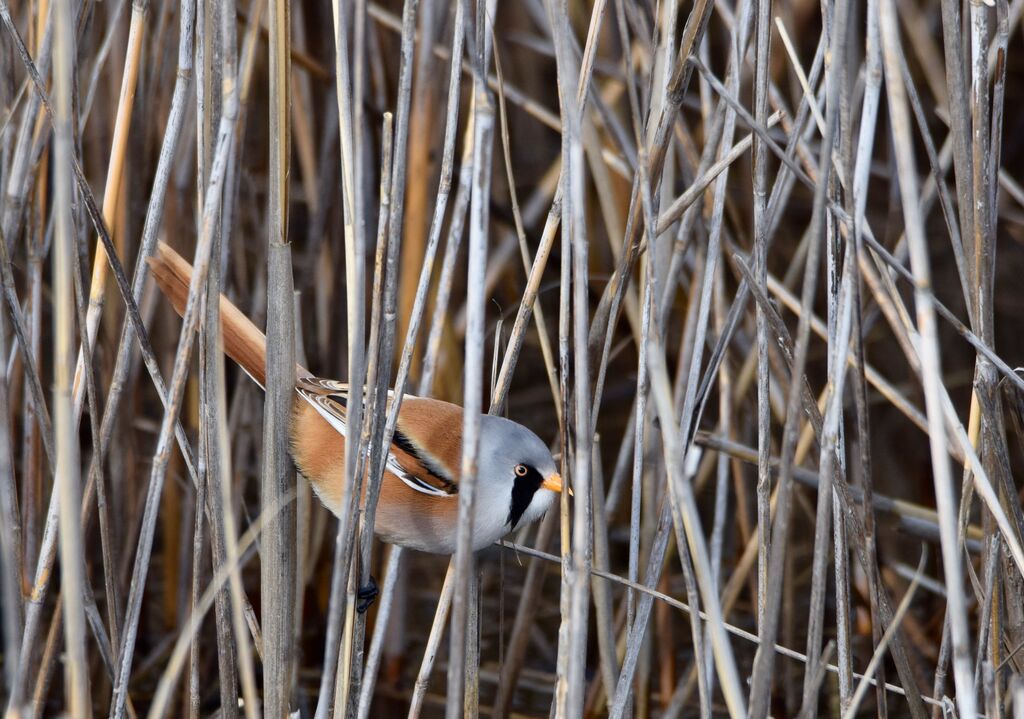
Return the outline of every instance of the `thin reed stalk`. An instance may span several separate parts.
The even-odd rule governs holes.
[[[478,4],[475,66],[477,73],[474,83],[473,108],[474,147],[471,201],[468,219],[469,243],[467,298],[466,353],[464,369],[462,449],[456,549],[454,556],[454,588],[450,637],[447,717],[454,719],[462,715],[464,692],[473,690],[467,686],[464,663],[467,652],[466,643],[473,640],[468,630],[470,607],[469,587],[475,563],[472,551],[473,516],[476,497],[477,462],[482,396],[485,303],[483,292],[487,262],[489,205],[494,114],[491,98],[483,83],[486,27],[490,21],[480,9],[485,5]]]
[[[1016,286],[1024,267],[1019,136],[1022,0],[941,2],[933,19],[921,3],[697,0],[693,3],[559,0],[336,0],[328,4],[192,2],[0,3],[0,250],[0,696],[5,716],[428,716],[819,716],[1014,716],[1024,701],[1024,511],[1021,500],[1024,377]],[[501,416],[529,428],[550,451],[565,489],[542,520],[511,528],[522,494],[493,499],[502,478],[487,434]],[[297,366],[344,386],[344,431],[292,438]],[[268,332],[267,395],[224,354],[219,294]],[[191,256],[194,271],[180,323],[148,276],[160,239]],[[393,519],[396,496],[410,507],[407,524],[427,527],[457,548],[450,557],[376,544]],[[424,469],[456,484],[451,497],[420,496],[392,470],[412,449]],[[318,450],[326,480],[311,484],[294,472],[292,441]],[[509,522],[510,543],[477,550],[482,516]],[[460,420],[417,416],[427,398],[463,406]],[[383,594],[361,614],[377,575]]]
[[[261,503],[264,508],[282,504],[282,509],[268,526],[261,547],[262,628],[265,638],[263,701],[267,715],[278,717],[289,714],[294,654],[292,641],[295,616],[296,512],[294,504],[283,505],[283,498],[294,493],[296,478],[289,455],[289,426],[293,405],[295,373],[295,334],[292,304],[293,281],[288,221],[291,140],[289,111],[291,100],[290,66],[291,28],[289,0],[269,2],[270,55],[269,86],[270,191],[269,196],[267,250],[268,273],[267,294],[267,400],[264,411]]]
[[[53,253],[54,315],[54,434],[56,449],[55,471],[60,508],[60,533],[61,583],[65,599],[63,605],[65,646],[67,657],[65,680],[68,710],[72,717],[83,718],[90,714],[91,694],[86,652],[85,619],[83,600],[85,577],[84,555],[78,519],[81,503],[79,447],[75,437],[72,398],[72,366],[75,307],[73,287],[75,232],[72,208],[74,187],[72,178],[73,132],[72,92],[75,45],[71,7],[66,5],[56,9],[54,63],[55,201],[57,205]]]

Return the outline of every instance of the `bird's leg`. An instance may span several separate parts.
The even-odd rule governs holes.
[[[369,609],[379,594],[379,587],[374,577],[370,574],[368,583],[357,590],[357,597],[359,601],[356,608],[358,613],[363,614]]]

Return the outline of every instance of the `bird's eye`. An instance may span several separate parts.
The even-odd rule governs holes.
[[[523,464],[520,464],[515,467],[515,474],[520,477],[524,477],[528,474],[528,470],[527,466]]]

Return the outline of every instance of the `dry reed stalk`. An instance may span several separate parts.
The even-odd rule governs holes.
[[[296,477],[289,454],[288,427],[291,419],[295,376],[295,334],[292,304],[293,280],[288,228],[291,139],[289,116],[291,99],[290,66],[291,28],[289,0],[277,0],[269,4],[270,53],[269,90],[270,191],[269,196],[267,315],[267,380],[264,416],[261,503],[264,508],[282,504],[285,496],[294,494]],[[264,702],[266,715],[277,717],[289,715],[294,653],[292,641],[295,606],[296,538],[294,505],[284,505],[273,521],[269,522],[261,548],[262,629],[265,636],[264,677]]]
[[[42,607],[56,554],[57,536],[57,493],[53,492],[47,513],[46,526],[37,564],[33,601],[29,603],[19,662],[18,674],[22,679],[17,685],[11,699],[11,706],[18,705],[23,682],[28,680],[27,664],[31,661],[32,647],[38,632]],[[136,306],[130,295],[122,268],[115,252],[111,252],[113,243],[98,209],[77,157],[73,156],[73,169],[78,189],[84,201],[86,211],[107,250],[107,256],[113,268],[119,291],[128,306],[128,316],[138,334],[146,365],[162,398],[166,393]],[[39,72],[15,27],[8,21],[7,26],[14,39],[26,68],[39,96],[42,107],[53,117],[53,109],[46,95]],[[190,452],[184,440],[184,434],[179,425],[176,429],[176,437],[190,466]],[[21,322],[20,307],[14,305],[17,310],[12,313],[17,336],[22,336],[17,330]],[[87,522],[92,503],[85,500],[82,512],[83,520]],[[85,499],[89,501],[94,473],[90,471],[90,483],[86,485]],[[5,6],[0,6],[0,15],[4,15],[6,21],[11,20]],[[13,296],[13,282],[6,285],[8,298]],[[55,636],[56,618],[51,625],[50,636]],[[44,678],[49,670],[48,666],[39,676]],[[44,432],[44,445],[50,446],[45,440],[49,432]],[[49,423],[44,409],[43,422]]]
[[[410,372],[421,321],[426,310],[428,289],[450,191],[459,108],[459,65],[451,62],[450,78],[440,182],[422,267],[408,323],[394,387],[396,399],[391,406],[379,446],[390,444],[397,422],[401,401]],[[358,710],[359,716],[364,717],[369,711],[384,634],[389,617],[390,603],[402,552],[401,547],[394,547],[389,558],[386,580],[370,653],[367,658]],[[455,10],[452,57],[461,57],[465,33],[464,6],[460,3]],[[382,210],[384,205],[384,178],[390,166],[389,153],[384,152],[382,167]],[[426,373],[421,381],[420,396],[428,394],[432,379]],[[365,524],[363,546],[369,549],[372,540],[368,533],[372,528],[372,519]],[[363,571],[365,580],[369,570],[368,563],[364,556]],[[390,138],[390,125],[384,131],[384,138]],[[439,318],[435,316],[435,328],[439,323]],[[377,472],[371,472],[371,476],[376,477]]]
[[[228,588],[218,594],[216,606],[218,630],[218,664],[224,664],[237,660],[246,717],[258,715],[260,704],[256,691],[253,654],[245,622],[246,600],[238,567],[240,554],[231,491],[232,466],[226,412],[224,361],[220,348],[219,312],[215,302],[207,302],[203,336],[207,341],[201,367],[206,367],[205,388],[207,401],[203,403],[212,409],[205,419],[209,476],[219,490],[211,494],[211,534],[215,571],[226,564],[230,569]],[[222,103],[230,103],[232,91],[239,82],[235,15],[226,4],[221,4],[219,33],[221,50]],[[221,294],[223,245],[230,237],[216,234],[213,261],[207,287],[207,297],[217,297]],[[238,703],[234,681],[227,681],[228,691],[221,690],[223,712],[237,713],[236,706],[226,707],[227,702]],[[243,53],[243,72],[251,73],[253,28],[249,27],[247,35],[249,54]],[[224,217],[230,218],[233,204],[229,194],[225,201]],[[234,680],[234,667],[224,672],[228,680]],[[243,102],[246,88],[242,83],[238,99]],[[253,640],[259,650],[258,636]],[[229,622],[233,631],[228,630]]]
[[[107,226],[113,225],[125,167],[128,135],[130,130],[141,55],[142,45],[149,4],[147,0],[133,2],[124,69],[102,206],[102,216]],[[89,305],[87,330],[88,344],[79,355],[75,373],[74,392],[76,419],[80,415],[84,393],[82,374],[84,370],[84,352],[92,352],[97,336],[97,330],[103,308],[108,268],[105,247],[97,242],[89,294]]]
[[[73,270],[74,237],[72,164],[73,148],[73,128],[72,92],[75,49],[71,8],[67,5],[55,9],[54,88],[55,175],[54,192],[57,205],[53,253],[54,317],[54,428],[56,451],[56,489],[60,497],[60,546],[62,587],[65,599],[63,609],[67,658],[65,681],[68,709],[71,716],[76,718],[89,716],[91,703],[87,659],[83,597],[86,574],[78,517],[81,505],[79,447],[75,436],[72,397],[72,366],[74,323]]]
[[[560,632],[559,679],[557,695],[557,713],[563,716],[579,716],[583,710],[590,589],[589,576],[592,558],[592,500],[590,467],[593,437],[590,427],[590,373],[588,352],[576,351],[573,365],[575,405],[571,414],[564,415],[564,426],[569,428],[571,415],[575,442],[570,453],[572,470],[570,484],[578,493],[573,512],[571,552],[563,565],[563,594],[569,593],[567,607],[563,604],[562,628]],[[574,90],[580,81],[572,53],[567,7],[548,1],[547,9],[556,51],[560,107],[563,119],[562,156],[562,258],[571,256],[572,318],[571,342],[577,349],[588,345],[589,315],[587,295],[588,277],[587,261],[588,242],[585,224],[583,157],[579,103]],[[568,300],[562,306],[561,327],[567,323]],[[568,374],[564,353],[561,359],[563,373]],[[563,403],[568,404],[569,398],[563,392]],[[564,329],[559,332],[566,339],[568,334]]]
[[[204,496],[213,499],[210,503],[214,508],[210,525],[213,566],[223,563],[226,554],[220,498],[223,494],[215,488],[223,484],[219,420],[223,411],[219,406],[217,379],[219,356],[219,308],[213,303],[206,303],[200,338],[200,403],[205,409],[200,429],[198,483]],[[207,186],[207,177],[213,153],[213,134],[219,120],[220,100],[216,87],[230,80],[233,64],[225,46],[233,45],[224,32],[224,6],[207,2],[197,2],[198,20],[196,30],[196,87],[197,185],[204,190]],[[221,701],[228,719],[237,718],[238,675],[235,646],[232,634],[228,591],[224,591],[218,597],[216,604],[218,674],[222,677],[219,685]],[[211,265],[206,288],[207,296],[219,296],[223,239],[222,223],[218,217],[211,253]],[[200,648],[194,647],[192,655],[196,657]],[[191,705],[198,704],[198,697],[190,700]],[[200,565],[193,568],[196,573],[202,571]],[[195,680],[189,679],[190,690]]]
[[[339,145],[341,153],[342,201],[346,284],[347,347],[350,396],[361,398],[349,407],[349,419],[352,427],[363,427],[364,383],[366,378],[365,353],[365,287],[364,272],[366,253],[364,209],[358,200],[362,198],[362,179],[360,158],[362,127],[354,121],[359,117],[361,103],[353,102],[353,89],[362,87],[361,73],[353,71],[349,54],[349,13],[342,12],[340,0],[335,0],[332,7],[335,54],[335,76],[339,123]],[[361,453],[361,433],[351,432],[345,436],[345,475],[347,491],[342,503],[343,512],[339,519],[329,603],[329,619],[316,718],[328,717],[336,695],[335,679],[341,645],[342,602],[349,572],[351,548],[348,538],[354,526],[353,507],[358,494],[351,489],[360,475],[357,466]],[[356,12],[353,19],[354,33],[358,45],[364,14]],[[355,69],[363,68],[358,62]]]
[[[706,622],[709,616],[701,610],[694,612],[691,606],[667,594],[638,583],[633,583],[617,575],[594,570],[594,575],[652,597],[684,613],[693,614]],[[556,556],[532,548],[505,542],[503,546],[532,557],[556,564],[560,563],[560,559]],[[731,635],[754,644],[759,644],[758,636],[751,632],[725,622],[725,630]],[[805,654],[776,643],[774,650],[779,655],[805,664],[809,660]],[[900,686],[886,683],[882,689],[890,694],[903,697],[907,694]],[[873,686],[876,681],[868,674],[855,672],[853,677],[859,680],[863,679]],[[925,698],[924,702],[934,707],[941,707],[944,703],[930,698]],[[825,667],[828,672],[836,674],[840,671],[838,666],[827,663]]]
[[[358,564],[351,569],[345,640],[347,675],[344,688],[346,714],[356,712],[362,674],[365,633],[365,614],[358,615],[350,609],[357,603],[354,589],[370,585],[375,512],[383,478],[385,452],[391,443],[391,436],[385,436],[387,415],[383,410],[387,403],[390,382],[391,364],[388,360],[393,354],[397,299],[399,243],[391,244],[387,238],[390,222],[392,186],[391,182],[393,119],[391,113],[385,113],[382,132],[381,173],[378,232],[370,331],[370,353],[367,365],[367,385],[373,389],[362,431],[362,443],[370,452],[366,493],[361,502],[361,516],[358,531],[359,553]],[[358,539],[354,536],[349,541],[354,542]],[[400,404],[400,397],[393,403]]]
[[[16,656],[18,649],[18,637],[22,634],[23,618],[21,602],[22,570],[24,547],[16,484],[14,480],[14,451],[11,436],[11,424],[8,413],[4,411],[0,416],[0,481],[4,482],[0,490],[0,567],[2,586],[2,616],[4,631],[4,654],[9,657]],[[17,678],[15,663],[7,661],[4,668],[4,683],[7,694],[12,696]],[[0,361],[0,403],[5,407],[9,406],[6,363]],[[6,325],[4,315],[0,314],[0,357],[6,355]]]
[[[234,126],[237,110],[237,87],[230,88],[224,103],[204,207],[203,230],[197,249],[194,270],[184,322],[168,396],[168,406],[161,424],[138,549],[135,560],[125,622],[126,628],[111,705],[111,714],[118,719],[122,718],[127,697],[127,685],[133,659],[143,592],[155,528],[157,504],[166,473],[170,455],[170,436],[174,429],[179,408],[199,315],[198,311],[199,301],[209,268],[212,240],[217,225],[228,158],[235,137]]]
[[[195,604],[194,611],[185,628],[178,636],[157,686],[157,690],[150,707],[149,718],[155,719],[167,715],[172,689],[178,674],[182,670],[189,644],[193,642],[204,617],[214,603],[216,596],[230,579],[231,574],[237,571],[240,565],[253,555],[252,548],[263,529],[286,504],[295,498],[285,496],[281,505],[268,507],[237,540],[238,553],[232,563],[220,566],[214,574],[206,589]]]
[[[488,231],[494,115],[493,102],[484,81],[491,14],[483,9],[489,6],[481,0],[476,6],[473,109],[474,147],[471,199],[468,219],[469,245],[467,280],[467,297],[466,354],[464,366],[462,449],[456,549],[453,559],[454,570],[446,716],[455,719],[463,712],[464,692],[475,693],[471,668],[464,666],[468,642],[474,641],[469,629],[470,602],[469,591],[476,564],[472,549],[473,514],[476,497],[477,457],[483,397],[482,379],[484,344],[484,279],[487,267]]]
[[[12,52],[0,54],[0,363],[0,659],[7,712],[129,715],[300,713],[368,716],[398,710],[417,716],[440,707],[448,673],[448,712],[524,716],[741,714],[920,716],[952,710],[1000,717],[1018,710],[1024,625],[1024,514],[1019,501],[1019,361],[1012,303],[1021,197],[1016,146],[1020,2],[941,3],[941,23],[930,24],[914,4],[757,2],[635,3],[346,0],[280,15],[287,2],[245,4],[86,3],[73,19],[71,65],[56,3],[0,3],[0,21]],[[389,555],[378,613],[357,617],[352,599],[371,571],[373,517],[383,457],[406,390],[466,402],[470,441],[479,411],[507,414],[558,443],[562,473],[577,492],[539,526],[525,567],[459,553],[442,585],[442,562],[397,548]],[[259,505],[252,477],[284,478],[284,390],[273,395],[261,427],[257,393],[220,358],[215,306],[202,297],[222,291],[273,331],[272,347],[352,386],[345,493],[338,524],[301,488]],[[198,219],[197,275],[186,325],[166,329],[145,261],[162,235],[185,245]],[[50,396],[77,311],[81,345],[70,397],[73,428],[88,410],[86,433],[67,433],[67,396]],[[381,672],[386,632],[404,632],[410,668]],[[301,300],[294,300],[282,248],[289,217]],[[937,546],[927,574],[909,567],[912,539]],[[490,334],[495,351],[486,409],[482,374]],[[85,709],[79,683],[59,677],[58,666],[89,678]],[[200,327],[197,381],[187,382],[196,327]],[[81,478],[81,499],[65,503],[68,479]],[[269,253],[244,239],[270,229]],[[450,653],[439,648],[454,603]],[[261,529],[261,572],[248,563]],[[562,582],[544,581],[549,561],[559,564]],[[63,556],[76,537],[84,564]],[[196,74],[196,124],[186,123]],[[545,554],[557,531],[561,556]],[[82,264],[100,279],[85,287]]]

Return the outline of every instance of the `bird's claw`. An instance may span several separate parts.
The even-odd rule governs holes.
[[[365,613],[370,607],[376,599],[379,594],[379,589],[376,581],[371,574],[368,583],[357,590],[357,597],[359,601],[357,605],[356,609],[359,614]]]

